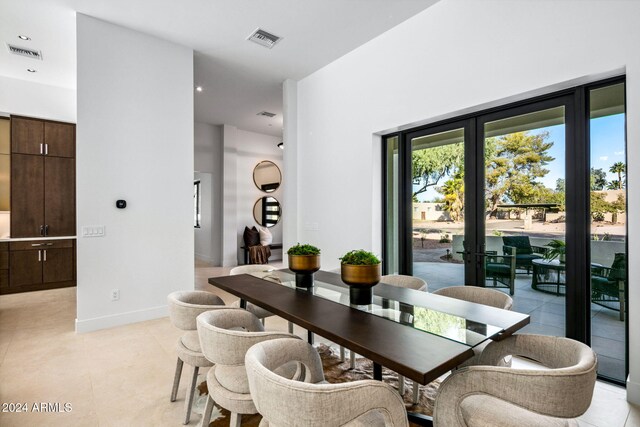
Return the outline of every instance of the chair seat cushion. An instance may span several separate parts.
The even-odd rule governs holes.
[[[176,350],[177,356],[185,363],[191,366],[204,367],[208,367],[214,364],[206,359],[201,351],[194,351],[186,347],[181,338],[177,343]]]
[[[510,272],[511,272],[510,266],[505,264],[499,263],[487,263],[486,266],[486,272],[489,273],[494,273],[502,275],[510,276]]]
[[[258,412],[250,394],[248,393],[235,393],[222,386],[218,381],[216,371],[219,366],[215,365],[209,370],[207,377],[207,386],[210,396],[216,404],[232,412],[243,414],[254,414]],[[245,369],[244,364],[239,367]],[[246,373],[242,376],[244,376],[246,381]]]
[[[195,331],[189,331],[182,335],[181,340],[182,344],[188,349],[195,352],[202,352],[199,339],[198,333],[194,330]]]
[[[541,254],[536,254],[530,253],[532,254],[517,254],[516,256],[516,260],[520,262],[523,261],[530,261],[534,259],[538,259],[543,257],[542,256]]]
[[[519,406],[510,403],[495,397],[483,394],[474,394],[463,399],[460,405],[460,409],[465,422],[468,427],[511,427],[515,426],[524,427],[577,427],[578,423],[573,419],[556,418],[543,415],[529,411]]]

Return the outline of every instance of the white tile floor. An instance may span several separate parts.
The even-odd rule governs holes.
[[[0,413],[0,425],[4,427],[57,426],[177,426],[181,423],[187,374],[183,374],[177,402],[168,402],[175,364],[174,344],[180,335],[165,318],[84,334],[74,333],[75,305],[75,288],[0,296],[0,402],[34,402],[71,403],[72,412],[22,413]],[[640,409],[626,403],[624,389],[598,382],[591,407],[580,419],[580,425],[603,427],[640,427]],[[229,269],[200,267],[196,271],[196,287],[216,292],[229,304],[235,297],[207,285],[207,278],[228,273]],[[268,329],[286,330],[286,321],[271,317],[267,322]],[[189,425],[198,425],[199,417],[194,415]],[[303,329],[295,329],[302,335]]]

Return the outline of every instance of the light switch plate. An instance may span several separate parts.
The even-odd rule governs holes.
[[[83,226],[82,229],[82,237],[103,237],[105,234],[105,226],[99,225],[101,226]]]

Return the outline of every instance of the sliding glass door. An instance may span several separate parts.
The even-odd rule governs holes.
[[[384,171],[383,178],[385,210],[383,267],[387,273],[411,274],[426,279],[430,291],[447,286],[464,285],[490,287],[512,295],[515,311],[531,314],[531,323],[524,332],[570,337],[592,345],[601,359],[599,375],[623,383],[626,372],[626,313],[627,309],[626,234],[626,172],[624,126],[624,80],[619,80],[576,88],[552,95],[390,135],[384,138]]]

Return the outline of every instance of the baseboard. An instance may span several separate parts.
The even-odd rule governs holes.
[[[203,262],[213,265],[214,263],[213,258],[200,254],[196,253],[195,256],[196,259]]]
[[[168,308],[165,304],[164,306],[154,307],[146,309],[122,313],[83,320],[76,319],[76,333],[84,333],[133,323],[160,318],[168,316]]]
[[[636,382],[630,380],[630,376],[629,376],[626,383],[627,387],[627,400],[628,402],[636,405],[640,405],[640,383]]]

